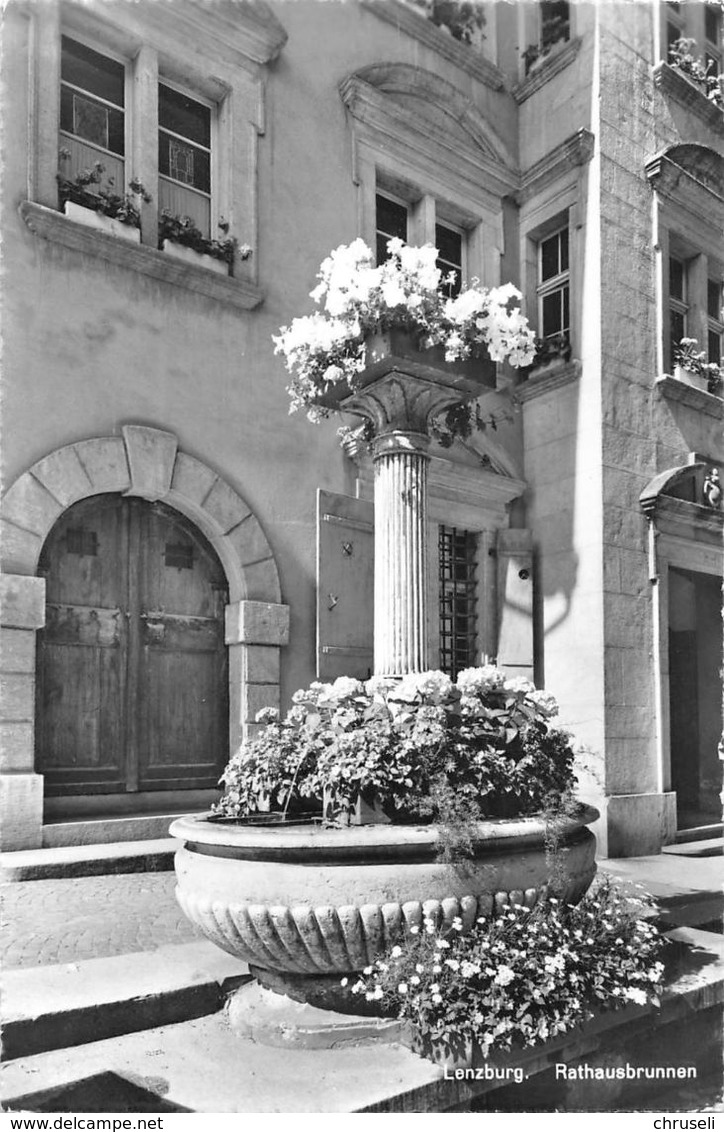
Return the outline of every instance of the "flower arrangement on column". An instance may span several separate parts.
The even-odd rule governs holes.
[[[592,997],[605,1005],[634,1000],[659,987],[653,945],[633,967],[625,949],[649,938],[605,895],[579,915],[556,909],[579,902],[595,877],[594,810],[575,801],[575,740],[560,722],[554,697],[523,679],[487,663],[451,678],[429,666],[426,638],[426,480],[430,440],[441,417],[461,431],[474,427],[476,398],[495,385],[495,362],[530,365],[536,340],[517,303],[520,295],[510,283],[487,291],[476,282],[451,297],[431,246],[415,248],[390,240],[388,260],[378,266],[361,239],[325,258],[312,296],[319,309],[284,326],[274,343],[286,361],[292,410],[304,410],[314,423],[341,409],[363,418],[375,466],[374,676],[365,683],[345,676],[298,691],[285,717],[268,708],[258,715],[256,732],[233,757],[223,775],[224,794],[210,819],[177,819],[171,831],[187,843],[176,858],[180,902],[191,919],[222,947],[244,959],[265,991],[338,1010],[396,1010],[425,1039],[475,1043],[486,1057],[490,1050],[560,1032],[584,1015]],[[579,1007],[561,996],[561,978],[598,959],[612,932],[617,956],[604,980],[583,979]],[[576,935],[589,915],[605,926],[589,929],[602,939],[579,946]],[[530,968],[546,978],[541,990],[515,982]],[[515,956],[487,958],[484,951],[515,944]],[[540,998],[524,1014],[528,990]]]

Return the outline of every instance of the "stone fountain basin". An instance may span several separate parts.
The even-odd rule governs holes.
[[[453,866],[437,860],[439,833],[434,825],[376,825],[331,829],[320,826],[272,827],[217,824],[204,818],[186,817],[174,820],[169,832],[185,844],[176,854],[177,896],[186,915],[219,947],[263,971],[316,978],[358,971],[428,917],[448,926],[459,915],[466,930],[480,917],[514,902],[532,907],[545,891],[551,865],[546,852],[546,821],[540,817],[492,820],[478,823],[474,859]],[[583,805],[576,816],[557,819],[559,895],[570,903],[579,900],[595,876],[595,836],[585,827],[599,817],[597,810]]]

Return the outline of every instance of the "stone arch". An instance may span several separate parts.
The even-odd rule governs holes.
[[[1,723],[6,734],[0,770],[3,788],[0,797],[4,828],[4,848],[13,849],[42,846],[43,779],[34,771],[35,679],[35,633],[45,625],[45,586],[37,571],[41,549],[57,518],[74,503],[101,493],[119,493],[163,502],[190,518],[213,546],[222,563],[229,585],[225,639],[229,652],[230,750],[254,732],[256,712],[264,706],[279,707],[280,649],[289,642],[289,608],[282,603],[278,570],[269,542],[249,506],[228,482],[204,462],[179,450],[175,434],[141,425],[125,424],[119,436],[84,439],[62,447],[37,461],[10,486],[0,506],[2,541],[2,672],[10,692],[3,705]]]
[[[123,425],[120,437],[91,438],[61,447],[35,463],[11,485],[0,506],[0,516],[3,521],[3,570],[8,573],[32,576],[36,571],[40,550],[56,519],[73,503],[96,494],[114,492],[163,501],[191,518],[214,546],[228,576],[231,602],[247,600],[279,603],[282,597],[275,559],[260,524],[245,501],[220,475],[196,458],[178,450],[177,438],[172,433],[139,425]]]

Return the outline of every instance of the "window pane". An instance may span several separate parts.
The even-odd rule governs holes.
[[[720,12],[710,4],[705,7],[705,36],[708,41],[719,46],[720,27],[721,17]]]
[[[686,333],[685,318],[682,312],[672,310],[670,313],[670,329],[672,350],[677,346]]]
[[[562,301],[563,295],[563,289],[556,290],[544,296],[542,302],[542,307],[543,337],[547,337],[560,333],[564,328],[562,319],[563,309]]]
[[[722,318],[722,307],[724,300],[721,284],[714,280],[709,280],[707,286],[707,308],[709,317],[724,321]]]
[[[65,36],[62,39],[61,66],[61,80],[114,103],[118,106],[124,106],[124,89],[125,69],[123,64],[109,58]]]
[[[569,270],[569,235],[567,227],[559,233],[560,245],[560,269],[562,272]]]
[[[667,25],[667,47],[669,51],[673,46],[681,37],[682,33],[679,27],[669,22]]]
[[[672,257],[669,261],[669,291],[672,298],[679,299],[683,301],[685,297],[684,292],[684,267],[682,262]]]
[[[570,299],[569,286],[562,287],[563,315],[563,321],[562,330],[567,331],[570,327]]]
[[[82,94],[66,86],[61,86],[61,129],[94,145],[102,147],[122,156],[124,152],[125,133],[123,112]]]
[[[179,92],[160,84],[159,89],[159,126],[175,133],[206,148],[210,147],[211,112],[209,108]]]
[[[377,230],[388,238],[398,237],[407,242],[407,230],[408,210],[406,206],[377,193],[376,204]],[[385,240],[385,247],[383,259],[387,256]]]
[[[443,285],[443,292],[452,297],[460,292],[462,285],[462,233],[439,224],[435,227],[435,240],[440,254],[437,260],[437,266],[446,277],[453,271],[456,278],[452,284],[447,283]]]
[[[435,240],[441,258],[447,262],[458,266],[462,265],[462,236],[460,232],[437,223],[435,230]]]
[[[721,364],[721,352],[722,336],[720,332],[709,329],[708,336],[708,360],[717,364]]]
[[[570,5],[568,0],[541,0],[540,6],[541,14],[541,44],[544,49],[562,40],[568,40],[570,31]]]
[[[541,246],[541,282],[560,274],[560,260],[559,256],[560,248],[560,234],[556,233],[555,235],[542,241]]]
[[[191,186],[205,193],[210,193],[210,155],[208,151],[200,149],[181,140],[160,132],[159,137],[159,173],[183,184]]]

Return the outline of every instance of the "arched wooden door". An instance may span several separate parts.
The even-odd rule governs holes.
[[[228,755],[228,678],[224,631],[224,608],[228,600],[223,569],[212,547],[190,521],[163,504],[115,495],[95,496],[71,507],[56,523],[42,551],[39,572],[46,577],[46,627],[39,633],[37,677],[36,768],[44,776],[47,795],[98,794],[215,787]]]

